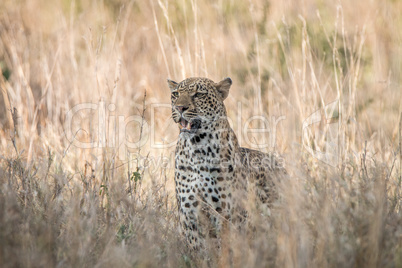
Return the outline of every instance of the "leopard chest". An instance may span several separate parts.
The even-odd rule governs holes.
[[[176,150],[175,172],[176,194],[180,212],[185,214],[192,213],[198,214],[207,207],[213,209],[224,216],[229,216],[232,207],[231,200],[231,182],[235,175],[234,162],[234,156],[231,152],[233,151],[233,146],[230,141],[223,143],[213,135],[205,134],[201,134],[191,137],[184,136],[179,138]]]

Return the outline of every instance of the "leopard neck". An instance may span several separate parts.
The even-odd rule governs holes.
[[[232,147],[236,150],[239,146],[238,143],[237,138],[228,121],[226,117],[223,117],[207,124],[202,124],[202,127],[194,134],[180,133],[178,144],[180,144],[184,147],[194,147],[194,145],[203,146],[212,145],[216,145],[220,147],[228,146]]]

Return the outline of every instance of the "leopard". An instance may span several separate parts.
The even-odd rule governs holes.
[[[202,77],[189,77],[178,83],[167,78],[168,85],[171,95],[172,120],[179,126],[180,131],[175,150],[174,178],[179,220],[183,235],[191,249],[195,250],[205,247],[205,239],[210,238],[218,239],[224,230],[234,224],[241,224],[247,217],[246,205],[249,197],[255,196],[252,202],[256,202],[269,211],[269,206],[277,197],[275,182],[280,174],[286,174],[283,161],[279,161],[276,153],[266,153],[256,150],[240,147],[237,137],[230,125],[224,101],[228,96],[233,81],[228,77],[217,83],[208,78]]]

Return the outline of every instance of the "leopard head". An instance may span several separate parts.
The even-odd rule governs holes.
[[[171,91],[172,116],[174,121],[178,124],[182,132],[196,133],[200,129],[204,128],[205,129],[211,124],[216,121],[226,117],[226,110],[223,101],[227,98],[232,81],[230,78],[226,78],[218,83],[216,83],[207,78],[188,78],[178,83],[168,79],[168,84]]]

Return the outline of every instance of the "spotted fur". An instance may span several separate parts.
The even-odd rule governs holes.
[[[228,96],[230,87],[232,83],[231,79],[227,78],[218,83],[206,78],[188,78],[179,83],[168,80],[168,84],[171,91],[172,115],[174,121],[179,124],[181,129],[175,153],[175,174],[176,194],[181,226],[190,246],[195,249],[199,248],[207,236],[217,238],[227,222],[241,222],[245,213],[243,213],[248,193],[252,190],[261,204],[269,204],[275,196],[273,177],[282,170],[274,155],[240,147],[235,134],[229,124],[225,107],[223,101]]]

